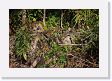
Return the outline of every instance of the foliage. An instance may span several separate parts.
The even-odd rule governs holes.
[[[90,51],[90,50],[94,49],[94,50],[95,55],[98,55],[98,50],[96,53],[95,49],[96,50],[100,49],[99,48],[99,15],[98,10],[76,10],[75,12],[76,14],[74,20],[75,18],[75,24],[76,22],[75,26],[77,23],[79,28],[80,26],[80,31],[79,29],[80,35],[78,39],[82,39],[79,41],[84,40],[81,42],[85,42],[87,45],[84,46],[84,50],[85,49],[84,51]]]
[[[30,39],[29,30],[25,27],[21,27],[20,29],[16,31],[16,36],[15,47],[15,51],[18,57],[19,56],[21,58],[25,58],[23,59],[27,60],[27,54],[30,47]]]
[[[10,26],[17,33],[13,34],[16,36],[15,47],[15,52],[18,57],[23,58],[27,61],[29,59],[27,58],[31,47],[32,38],[37,39],[34,37],[38,37],[39,40],[36,46],[36,52],[34,52],[34,59],[30,59],[33,60],[38,56],[40,55],[44,59],[42,65],[41,63],[37,64],[36,68],[37,67],[59,67],[61,68],[66,67],[100,67],[98,66],[99,62],[99,10],[97,9],[53,9],[46,9],[46,14],[43,9],[26,9],[26,21],[25,25],[22,25],[22,10],[15,10],[11,9],[10,11],[9,9],[9,17],[11,21]],[[69,33],[71,37],[72,44],[76,44],[77,45],[65,46],[61,46],[56,40],[58,37],[59,42],[63,43],[63,39],[67,36],[67,32],[70,27],[71,29],[69,32]],[[43,22],[40,24],[43,24],[45,22],[45,26],[41,27],[45,30],[44,31],[40,33],[36,32],[35,34],[37,35],[38,34],[40,36],[31,36],[31,33],[34,32],[33,28],[34,28],[38,30],[40,29],[35,27],[38,27],[38,22]],[[95,66],[91,64],[94,62],[92,61],[95,60],[96,64]],[[31,27],[31,24],[35,22],[34,27]],[[67,54],[71,54],[70,57],[71,58],[68,58]],[[85,65],[83,66],[79,66],[75,63],[80,63],[79,65]],[[86,62],[85,60],[89,60],[90,62]],[[79,60],[76,60],[77,56]],[[90,57],[95,58],[93,59],[89,59],[91,58]],[[85,62],[84,62],[80,60],[84,60]],[[44,18],[44,14],[46,15]],[[91,62],[93,62],[92,63],[90,64],[89,63]],[[86,64],[80,64],[83,63],[84,63]],[[45,21],[42,21],[44,20],[45,18]],[[69,64],[70,62],[71,66]],[[62,25],[61,23],[62,21]]]
[[[9,15],[10,23],[9,24],[13,27],[11,28],[15,31],[18,30],[21,25],[21,10],[17,10],[19,9],[15,10],[9,10]]]
[[[58,18],[54,16],[50,16],[49,18],[48,16],[48,21],[46,21],[47,28],[48,26],[49,28],[52,27],[50,28],[55,27],[59,26],[59,18]]]
[[[39,9],[37,10],[38,9],[31,10],[33,9],[28,9],[27,12],[28,21],[31,22],[32,22],[34,18],[38,21],[41,21],[42,20],[43,12],[43,11]]]

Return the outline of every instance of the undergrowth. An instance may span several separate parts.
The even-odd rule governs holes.
[[[30,33],[27,27],[21,27],[20,29],[16,31],[16,35],[15,48],[16,55],[20,57],[21,58],[25,58],[23,59],[27,60],[27,56],[28,52],[30,49]]]
[[[44,58],[40,61],[42,61],[42,65],[41,63],[36,63],[38,64],[34,67],[49,68],[54,68],[52,67],[61,68],[70,67],[74,68],[80,67],[78,68],[84,67],[82,68],[91,67],[99,67],[99,10],[97,9],[75,9],[77,10],[69,9],[46,9],[46,13],[45,14],[43,9],[25,9],[26,11],[26,21],[24,22],[28,22],[23,26],[22,25],[22,18],[24,18],[23,14],[23,10],[14,10],[12,9],[8,12],[10,12],[10,25],[11,29],[13,29],[15,33],[14,33],[16,41],[15,42],[14,50],[14,54],[23,61],[22,59],[24,59],[26,61],[26,66],[29,66],[27,63],[29,52],[29,51],[33,51],[31,49],[31,43],[33,38],[36,39],[35,37],[37,37],[38,40],[36,46],[36,52],[32,53],[34,54],[34,58],[31,57],[32,62],[38,56],[39,59]],[[67,32],[70,27],[71,29],[71,31],[69,33],[71,37],[71,40],[72,44],[78,44],[80,45],[66,46],[62,46],[55,40],[58,38],[60,43],[63,43],[63,39],[67,36]],[[42,27],[44,31],[38,33],[37,30],[38,32],[40,28],[38,28],[37,29],[39,21],[40,22],[43,24],[44,22],[44,26]],[[39,35],[37,36],[32,36],[31,33],[34,32],[33,28],[34,28],[36,32],[35,35]],[[33,23],[35,23],[33,27],[31,25]]]

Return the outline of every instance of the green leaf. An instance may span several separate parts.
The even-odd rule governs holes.
[[[48,30],[47,26],[44,26],[44,30]]]
[[[60,61],[64,63],[65,61],[66,63],[66,58],[64,54],[63,53],[60,57]]]
[[[34,17],[33,19],[34,23],[36,20]]]
[[[25,54],[23,54],[24,59],[27,60],[27,55]]]

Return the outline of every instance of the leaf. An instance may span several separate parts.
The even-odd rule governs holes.
[[[60,57],[60,61],[63,63],[66,62],[66,58],[64,54],[63,53]]]
[[[27,60],[27,55],[25,54],[23,54],[24,59]]]
[[[42,27],[45,29],[43,30],[48,30],[47,26]]]
[[[33,19],[34,23],[36,20],[34,17]]]

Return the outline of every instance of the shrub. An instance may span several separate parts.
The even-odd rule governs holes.
[[[16,35],[15,48],[16,55],[20,57],[21,58],[25,58],[23,59],[27,60],[27,54],[30,47],[30,36],[29,31],[27,27],[21,27],[20,29],[16,31]]]

